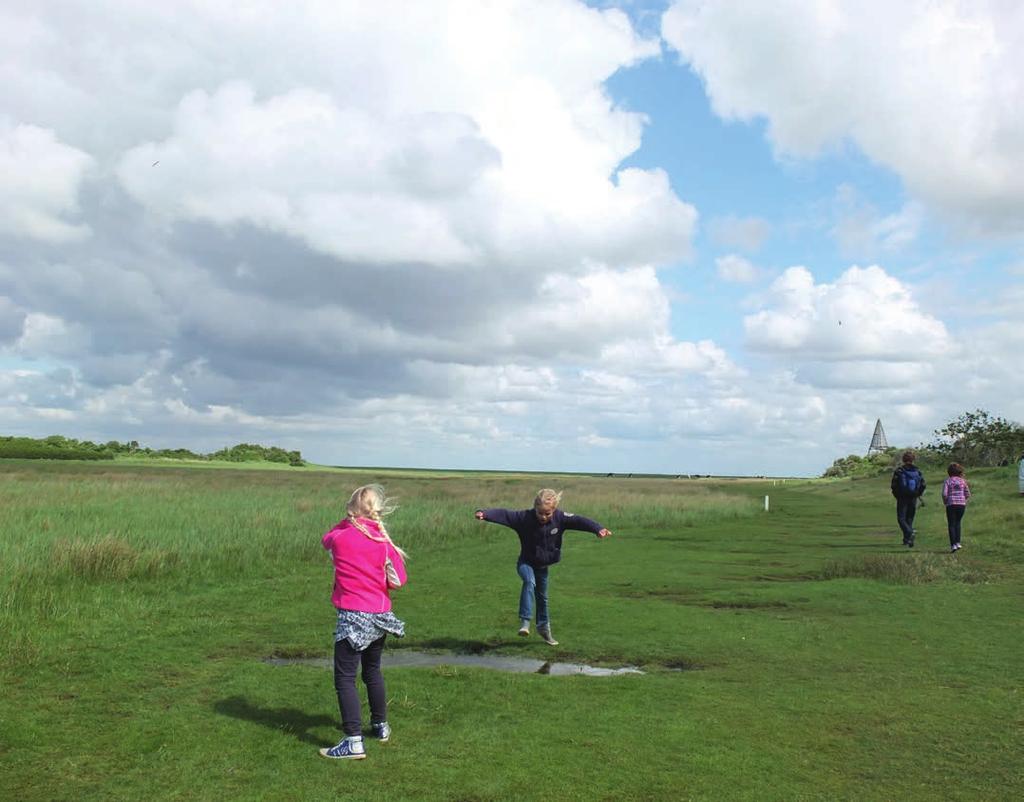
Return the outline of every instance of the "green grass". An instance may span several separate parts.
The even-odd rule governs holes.
[[[756,482],[369,470],[266,470],[12,461],[0,463],[0,798],[25,800],[188,799],[586,800],[1015,799],[1024,794],[1020,647],[1023,503],[1009,468],[970,474],[975,497],[964,519],[964,552],[948,555],[941,504],[933,499],[918,514],[918,548],[901,549],[886,480]],[[389,522],[394,538],[411,552],[410,585],[394,595],[409,636],[390,647],[501,653],[604,665],[642,664],[646,676],[547,677],[451,667],[386,670],[395,736],[388,746],[369,743],[369,759],[356,764],[322,761],[315,749],[338,739],[331,672],[307,666],[271,666],[260,660],[268,655],[328,656],[333,625],[330,566],[318,537],[338,519],[353,486],[382,479],[401,505]],[[476,506],[526,506],[542,484],[565,489],[565,508],[595,517],[616,533],[606,541],[570,531],[562,563],[552,569],[551,599],[557,648],[516,637],[516,537],[508,530],[472,520]]]

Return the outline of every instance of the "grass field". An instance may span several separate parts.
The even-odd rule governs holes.
[[[941,503],[934,491],[918,517],[918,549],[901,548],[886,478],[855,481],[729,481],[307,470],[256,471],[135,465],[4,461],[0,474],[0,799],[21,800],[384,800],[1009,800],[1024,797],[1021,618],[1024,611],[1024,506],[1010,468],[969,473],[975,498],[964,519],[964,552],[948,555]],[[395,539],[411,552],[410,584],[393,598],[409,634],[389,647],[542,657],[601,666],[641,665],[643,676],[553,677],[454,667],[387,669],[392,743],[368,743],[369,759],[355,763],[322,760],[315,750],[339,739],[331,672],[316,667],[267,665],[266,656],[328,656],[332,645],[331,568],[318,538],[338,519],[351,488],[381,477],[401,505],[389,524]],[[526,507],[541,484],[565,489],[564,508],[593,516],[615,532],[608,541],[568,532],[563,562],[552,569],[550,594],[557,647],[516,637],[516,535],[471,518],[476,506]]]

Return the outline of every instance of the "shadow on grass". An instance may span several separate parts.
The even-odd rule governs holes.
[[[258,707],[242,697],[234,696],[214,702],[213,708],[218,714],[253,722],[277,731],[281,731],[292,734],[300,741],[317,746],[323,745],[323,739],[314,737],[308,731],[315,727],[336,727],[338,723],[335,718],[324,715],[312,715],[293,708],[270,708]]]

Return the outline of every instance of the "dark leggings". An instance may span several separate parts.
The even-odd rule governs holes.
[[[965,505],[947,505],[946,511],[949,539],[951,548],[952,547],[961,543],[961,524],[965,510]]]
[[[363,681],[366,686],[371,716],[371,723],[380,723],[386,721],[386,694],[384,681],[380,666],[386,634],[373,642],[363,652],[355,651],[346,638],[335,642],[334,659],[334,681],[338,699],[343,731],[346,736],[358,736],[362,734],[361,708],[360,698],[356,688],[356,675],[361,664]]]

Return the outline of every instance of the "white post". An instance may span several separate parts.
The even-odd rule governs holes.
[[[765,494],[764,501],[764,511],[767,512],[769,511],[769,496]]]

